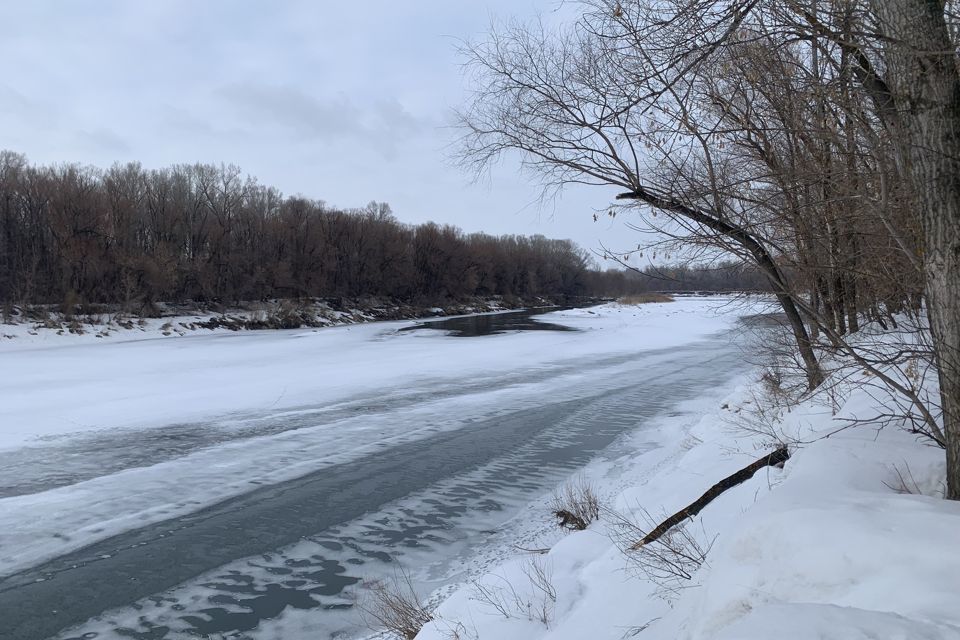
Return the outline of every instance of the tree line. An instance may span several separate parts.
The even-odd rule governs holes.
[[[610,213],[630,215],[687,250],[727,251],[761,272],[780,304],[810,390],[824,383],[824,356],[838,352],[853,360],[904,398],[921,421],[918,430],[947,450],[949,498],[960,499],[960,75],[960,18],[954,1],[900,0],[581,0],[579,19],[561,28],[512,23],[496,26],[487,38],[463,47],[476,91],[460,114],[462,163],[469,169],[484,170],[506,152],[518,152],[526,166],[551,187],[588,183],[620,189]],[[866,321],[888,326],[905,312],[925,326],[939,378],[939,398],[925,398],[910,379],[891,371],[894,362],[847,339]],[[915,354],[917,347],[907,345],[897,353]]]
[[[737,261],[726,260],[715,263],[650,265],[627,276],[648,290],[666,293],[697,292],[743,292],[770,293],[770,286],[763,273],[749,265]]]
[[[0,153],[0,301],[10,304],[119,303],[132,310],[158,302],[211,301],[226,303],[277,298],[382,296],[403,300],[429,302],[473,296],[558,296],[617,295],[636,290],[616,272],[593,269],[590,254],[568,240],[506,235],[466,234],[455,227],[430,223],[415,226],[399,223],[386,203],[373,202],[360,209],[340,209],[302,197],[289,197],[242,174],[236,166],[184,165],[150,171],[137,164],[118,165],[106,170],[77,165],[33,166],[20,153]]]

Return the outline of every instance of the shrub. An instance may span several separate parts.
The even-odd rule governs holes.
[[[688,521],[672,527],[651,543],[638,547],[637,542],[643,539],[657,524],[658,520],[645,510],[641,510],[641,522],[629,516],[617,513],[608,514],[612,519],[611,535],[614,541],[628,558],[632,566],[655,585],[657,595],[668,601],[676,597],[682,589],[695,585],[695,574],[706,561],[715,537],[704,542],[690,528]]]
[[[574,530],[586,530],[591,523],[599,518],[600,512],[600,501],[592,484],[581,477],[576,480],[567,483],[554,497],[551,508],[553,514],[558,520],[558,524],[563,528]]]
[[[433,620],[433,616],[418,596],[408,573],[401,569],[392,581],[378,580],[368,584],[368,594],[358,602],[358,606],[368,625],[374,631],[384,630],[403,640],[413,640],[424,625]]]
[[[507,578],[494,574],[485,581],[474,581],[473,586],[473,599],[479,602],[507,619],[520,619],[525,618],[531,621],[538,621],[548,629],[552,621],[557,598],[557,592],[552,579],[552,569],[544,560],[535,558],[525,562],[521,570],[529,583],[525,589],[522,584],[519,589]]]

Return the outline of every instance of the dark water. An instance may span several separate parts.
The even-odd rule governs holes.
[[[486,409],[463,410],[463,427],[404,444],[390,445],[359,460],[258,489],[185,516],[130,531],[0,581],[0,638],[14,640],[132,638],[150,640],[211,637],[258,640],[263,626],[286,611],[310,611],[310,622],[304,638],[351,638],[363,630],[350,591],[363,588],[364,581],[389,576],[398,564],[418,568],[417,580],[433,589],[456,576],[456,560],[487,546],[499,527],[526,501],[540,495],[650,419],[673,413],[678,403],[699,397],[743,370],[742,348],[723,335],[712,340],[675,349],[630,353],[580,364],[597,389],[574,400],[556,393],[536,405],[490,415]],[[486,382],[485,392],[518,383],[506,373],[502,382]],[[381,398],[383,412],[393,411],[391,398]],[[397,398],[398,406],[417,400]]]
[[[429,329],[449,332],[452,337],[475,337],[499,334],[514,331],[535,331],[539,330],[558,331],[577,331],[571,327],[537,320],[533,317],[549,312],[563,310],[563,307],[546,307],[499,313],[474,315],[422,322],[410,327],[405,327],[402,331]]]

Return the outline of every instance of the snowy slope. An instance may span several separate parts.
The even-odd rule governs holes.
[[[636,540],[636,532],[625,532],[609,512],[586,531],[567,534],[544,555],[520,553],[473,584],[464,585],[440,606],[433,621],[418,635],[418,640],[464,639],[531,640],[619,640],[623,638],[761,640],[772,638],[858,640],[886,638],[960,639],[960,558],[960,504],[942,500],[943,453],[892,424],[880,430],[865,425],[836,432],[845,419],[875,415],[877,402],[866,389],[849,386],[835,413],[830,399],[816,395],[781,417],[777,428],[801,443],[783,470],[768,467],[711,503],[686,529],[708,551],[707,560],[689,581],[652,580],[639,566],[637,552],[623,552],[624,541]],[[704,415],[697,425],[673,433],[671,446],[622,460],[616,468],[592,468],[588,474],[613,511],[645,527],[645,513],[661,516],[681,509],[719,480],[770,450],[765,439],[736,428],[757,413],[758,384],[747,384]],[[556,597],[531,579],[533,562],[547,569]]]

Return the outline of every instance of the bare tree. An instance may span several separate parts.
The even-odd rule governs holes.
[[[623,4],[599,1],[585,3],[585,12],[578,24],[560,34],[550,34],[541,26],[509,25],[493,31],[487,41],[463,49],[477,87],[474,100],[459,116],[464,131],[461,158],[465,166],[481,172],[508,150],[519,152],[526,167],[539,175],[548,189],[576,183],[619,188],[617,199],[667,214],[688,241],[722,248],[752,262],[765,274],[786,315],[807,372],[809,387],[814,389],[824,378],[790,283],[778,260],[781,249],[767,240],[739,201],[723,197],[727,181],[742,179],[716,158],[710,140],[695,123],[704,114],[691,108],[690,96],[702,91],[704,63],[715,54],[725,39],[736,33],[754,2],[728,5],[724,10],[700,12],[712,3],[692,2],[666,21],[662,19],[664,3],[642,2]]]
[[[960,187],[960,95],[952,4],[909,0],[800,1],[796,0],[636,0],[626,3],[603,0],[583,0],[581,18],[569,27],[553,33],[540,24],[495,26],[488,40],[463,48],[477,90],[459,118],[464,131],[461,159],[468,168],[482,172],[506,152],[515,152],[549,190],[576,183],[618,188],[617,200],[639,208],[646,225],[666,234],[671,243],[732,253],[764,272],[787,318],[811,390],[824,379],[816,348],[840,352],[878,377],[922,417],[922,431],[948,450],[949,497],[960,498]],[[920,314],[921,298],[926,302],[940,377],[941,403],[932,405],[894,371],[898,357],[856,348],[845,336],[858,330],[864,319],[893,324],[897,313]]]

